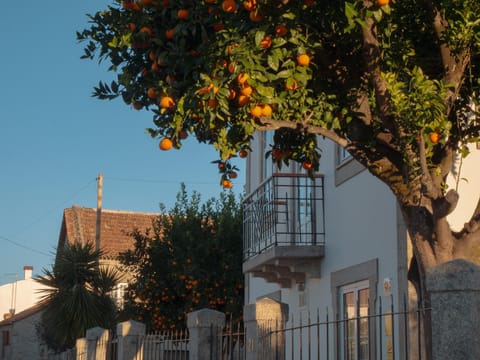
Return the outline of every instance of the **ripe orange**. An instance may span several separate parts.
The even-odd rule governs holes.
[[[248,152],[245,150],[243,149],[239,151],[239,157],[242,158],[246,158],[248,156]]]
[[[259,22],[263,20],[263,17],[258,11],[254,10],[256,11],[250,11],[249,17],[251,21],[255,22]]]
[[[155,52],[151,51],[150,51],[148,55],[150,60],[152,61],[156,61],[157,59]]]
[[[245,95],[246,96],[251,96],[253,92],[253,88],[252,87],[247,85],[247,86],[242,87],[240,90],[241,94]]]
[[[280,149],[276,148],[275,147],[272,151],[272,158],[275,160],[281,160],[282,156],[282,151]]]
[[[219,104],[217,100],[210,98],[212,99],[208,99],[208,105],[209,107],[214,108],[218,107]]]
[[[188,18],[189,14],[189,13],[188,9],[179,9],[177,13],[177,17],[181,20],[186,20]]]
[[[132,22],[128,24],[129,29],[132,33],[136,28],[136,27],[135,23]]]
[[[391,1],[387,0],[377,0],[377,5],[380,6],[384,6],[389,5],[389,2]]]
[[[260,41],[260,46],[265,49],[267,49],[271,47],[272,43],[271,37],[270,36],[266,36],[263,40]]]
[[[250,112],[252,116],[258,118],[262,116],[262,107],[258,105],[256,105],[250,109]]]
[[[186,130],[181,130],[179,133],[179,138],[183,140],[187,138],[188,136],[188,134]]]
[[[233,179],[237,178],[238,175],[237,174],[235,171],[231,171],[229,174],[230,178]]]
[[[228,99],[231,100],[235,99],[236,95],[236,93],[234,89],[229,89],[229,94]]]
[[[313,163],[311,161],[307,160],[304,160],[302,164],[302,168],[306,170],[309,170],[313,168]]]
[[[242,73],[237,76],[237,82],[241,85],[242,85],[246,84],[249,78],[249,75],[246,73]]]
[[[283,36],[287,34],[288,32],[288,30],[285,24],[278,24],[275,29],[275,33],[279,36]]]
[[[222,184],[223,188],[229,189],[233,187],[233,183],[229,180],[228,179],[224,179],[223,181],[222,179]]]
[[[169,96],[165,96],[163,97],[162,97],[160,102],[160,106],[165,109],[168,109],[175,105],[175,104],[174,100],[170,97]]]
[[[256,9],[257,5],[257,1],[255,0],[248,0],[244,2],[244,8],[248,11],[254,11]]]
[[[147,96],[152,99],[155,99],[157,97],[156,93],[155,88],[151,87],[147,89]]]
[[[220,171],[225,169],[225,165],[226,166],[224,162],[219,162],[218,164],[218,168]]]
[[[241,106],[243,106],[248,103],[249,99],[249,97],[244,95],[240,95],[238,98],[238,104]]]
[[[315,2],[315,0],[304,0],[304,4],[308,7],[312,6]]]
[[[172,28],[167,30],[166,29],[165,35],[168,40],[172,40],[174,37],[174,29]]]
[[[438,143],[440,139],[440,135],[439,133],[434,131],[429,134],[429,139],[433,144],[437,144]]]
[[[261,107],[261,116],[270,117],[272,113],[272,109],[270,105],[266,104]]]
[[[236,63],[234,62],[230,62],[228,65],[228,71],[233,74],[234,73],[236,72]]]
[[[302,54],[297,57],[297,61],[298,65],[303,66],[308,66],[310,62],[310,58],[309,55],[305,54]]]
[[[214,31],[218,32],[219,31],[224,29],[225,27],[225,25],[221,23],[216,23],[218,24],[214,24],[213,27]]]
[[[160,142],[159,144],[159,148],[164,151],[168,151],[169,150],[173,147],[173,143],[171,139],[169,138],[163,138]]]
[[[147,26],[142,27],[139,31],[140,32],[146,33],[150,38],[153,34],[153,32],[151,28]]]
[[[152,62],[151,66],[151,70],[154,71],[154,72],[159,70],[160,69],[159,64],[155,61],[156,62]]]
[[[135,110],[141,110],[142,108],[142,104],[136,101],[134,101],[133,100],[132,105]]]
[[[235,11],[236,7],[237,4],[236,4],[235,0],[224,0],[222,3],[222,9],[226,12],[231,12]]]
[[[297,89],[298,88],[298,84],[295,80],[291,81],[286,80],[288,81],[285,84],[286,91],[287,90],[292,91]]]

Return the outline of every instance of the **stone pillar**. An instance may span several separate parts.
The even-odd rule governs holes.
[[[438,266],[427,271],[427,289],[431,295],[432,319],[432,346],[433,360],[476,360],[480,359],[480,266],[465,260],[454,260]]]
[[[75,347],[76,351],[75,358],[78,360],[85,360],[86,358],[87,346],[87,342],[86,338],[78,338],[76,341],[76,345]]]
[[[97,327],[86,330],[87,351],[87,355],[86,360],[106,359],[109,337],[109,331],[100,327]]]
[[[282,332],[277,332],[274,330],[279,330],[284,328],[285,324],[288,320],[288,305],[269,298],[264,298],[253,304],[249,304],[244,307],[244,318],[246,334],[246,360],[260,360],[266,356],[271,357],[273,353],[275,359],[285,359],[285,334]],[[264,335],[269,331],[273,331],[272,336],[265,337]]]
[[[139,359],[143,358],[143,345],[146,329],[145,325],[142,323],[133,320],[131,321],[127,321],[117,324],[117,341],[118,339],[117,348],[117,360],[131,360],[139,358]]]
[[[187,314],[187,325],[189,332],[190,339],[189,344],[189,360],[203,360],[220,358],[222,333],[225,323],[225,314],[214,310],[206,309],[195,311]]]

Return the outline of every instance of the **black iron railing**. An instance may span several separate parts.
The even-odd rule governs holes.
[[[275,246],[287,246],[323,245],[325,236],[324,225],[324,197],[323,176],[319,175],[311,178],[304,174],[290,174],[276,173],[266,180],[243,201],[244,258],[247,259]]]

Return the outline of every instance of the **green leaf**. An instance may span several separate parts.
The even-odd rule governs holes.
[[[271,54],[273,55],[268,56],[267,61],[268,65],[272,70],[277,71],[278,71],[279,65],[279,60],[277,56],[274,55],[276,54]]]

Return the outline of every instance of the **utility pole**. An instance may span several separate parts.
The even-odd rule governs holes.
[[[99,251],[100,249],[101,226],[101,222],[102,202],[103,180],[103,175],[99,172],[97,179],[97,201],[96,222],[96,250]]]

